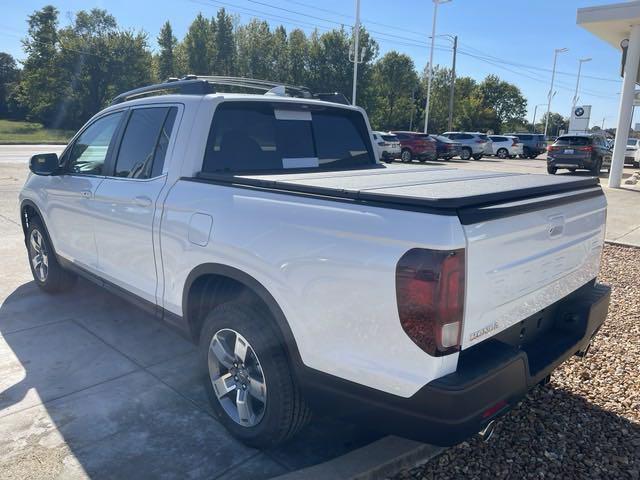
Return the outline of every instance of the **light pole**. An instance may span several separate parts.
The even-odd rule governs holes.
[[[592,58],[588,57],[589,58],[585,58],[579,59],[579,65],[576,84],[575,91],[572,102],[572,112],[576,105],[579,97],[578,96],[578,92],[581,72],[582,64],[588,62],[592,60]]]
[[[358,65],[360,58],[359,46],[360,16],[360,0],[355,0],[355,5],[356,13],[355,17],[354,36],[354,59],[353,82],[352,101],[352,105],[356,105],[357,77],[358,69]]]
[[[427,94],[425,108],[425,117],[424,134],[428,133],[428,124],[430,101],[431,88],[433,67],[433,59],[435,36],[436,29],[437,11],[438,6],[443,3],[447,3],[452,0],[433,0],[434,5],[432,27],[431,42],[430,53],[430,57],[428,67],[428,81]]]
[[[552,94],[554,85],[556,68],[557,58],[558,53],[563,53],[569,50],[566,48],[554,49],[554,58],[552,74],[550,89],[548,95],[547,111],[546,116],[545,123],[544,136],[546,137],[547,133],[549,117],[551,101],[552,99]]]
[[[543,106],[546,104],[543,103],[535,105],[533,117],[532,124],[533,132],[531,133],[536,133],[535,125],[535,121],[537,113],[537,109],[539,106]]]

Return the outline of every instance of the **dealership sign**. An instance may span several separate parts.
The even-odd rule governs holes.
[[[572,112],[569,125],[569,133],[586,133],[589,129],[589,124],[591,108],[591,105],[583,105],[581,106],[577,105],[573,108]]]

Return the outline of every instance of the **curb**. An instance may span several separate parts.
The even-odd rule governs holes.
[[[629,248],[640,249],[640,245],[628,243],[623,242],[614,240],[605,240],[605,244],[610,244],[616,246],[625,247]]]
[[[368,445],[355,450],[329,461],[277,477],[273,480],[319,480],[334,479],[371,480],[385,478],[395,474],[403,469],[410,468],[427,461],[440,454],[445,448],[393,436],[387,436]]]

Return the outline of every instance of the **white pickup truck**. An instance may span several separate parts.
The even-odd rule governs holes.
[[[203,379],[217,416],[234,435],[252,446],[267,447],[291,438],[309,419],[311,410],[328,411],[393,433],[442,445],[452,445],[487,427],[571,355],[584,354],[608,312],[610,289],[596,282],[605,234],[606,200],[596,178],[511,174],[438,167],[387,167],[377,160],[366,113],[361,108],[315,99],[305,91],[278,87],[263,94],[215,92],[218,87],[267,88],[260,82],[198,77],[147,87],[123,94],[80,129],[59,158],[54,154],[35,155],[30,162],[31,173],[20,195],[20,212],[34,281],[48,293],[68,289],[79,274],[142,305],[199,344]]]

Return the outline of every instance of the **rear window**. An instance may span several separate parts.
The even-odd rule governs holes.
[[[560,137],[556,140],[555,145],[570,146],[585,146],[590,145],[591,141],[590,137],[572,136],[568,136],[564,137]]]
[[[441,142],[448,143],[453,143],[449,138],[439,135],[434,135],[433,138],[434,138]]]
[[[518,134],[518,137],[520,140],[527,141],[534,139],[532,135],[524,134]]]
[[[398,141],[398,137],[394,135],[382,135],[382,139],[388,142],[396,142]]]
[[[220,105],[215,112],[208,139],[203,166],[203,172],[284,170],[302,168],[341,169],[373,164],[375,160],[367,140],[369,134],[363,118],[358,112],[344,109],[272,102],[227,102]]]

